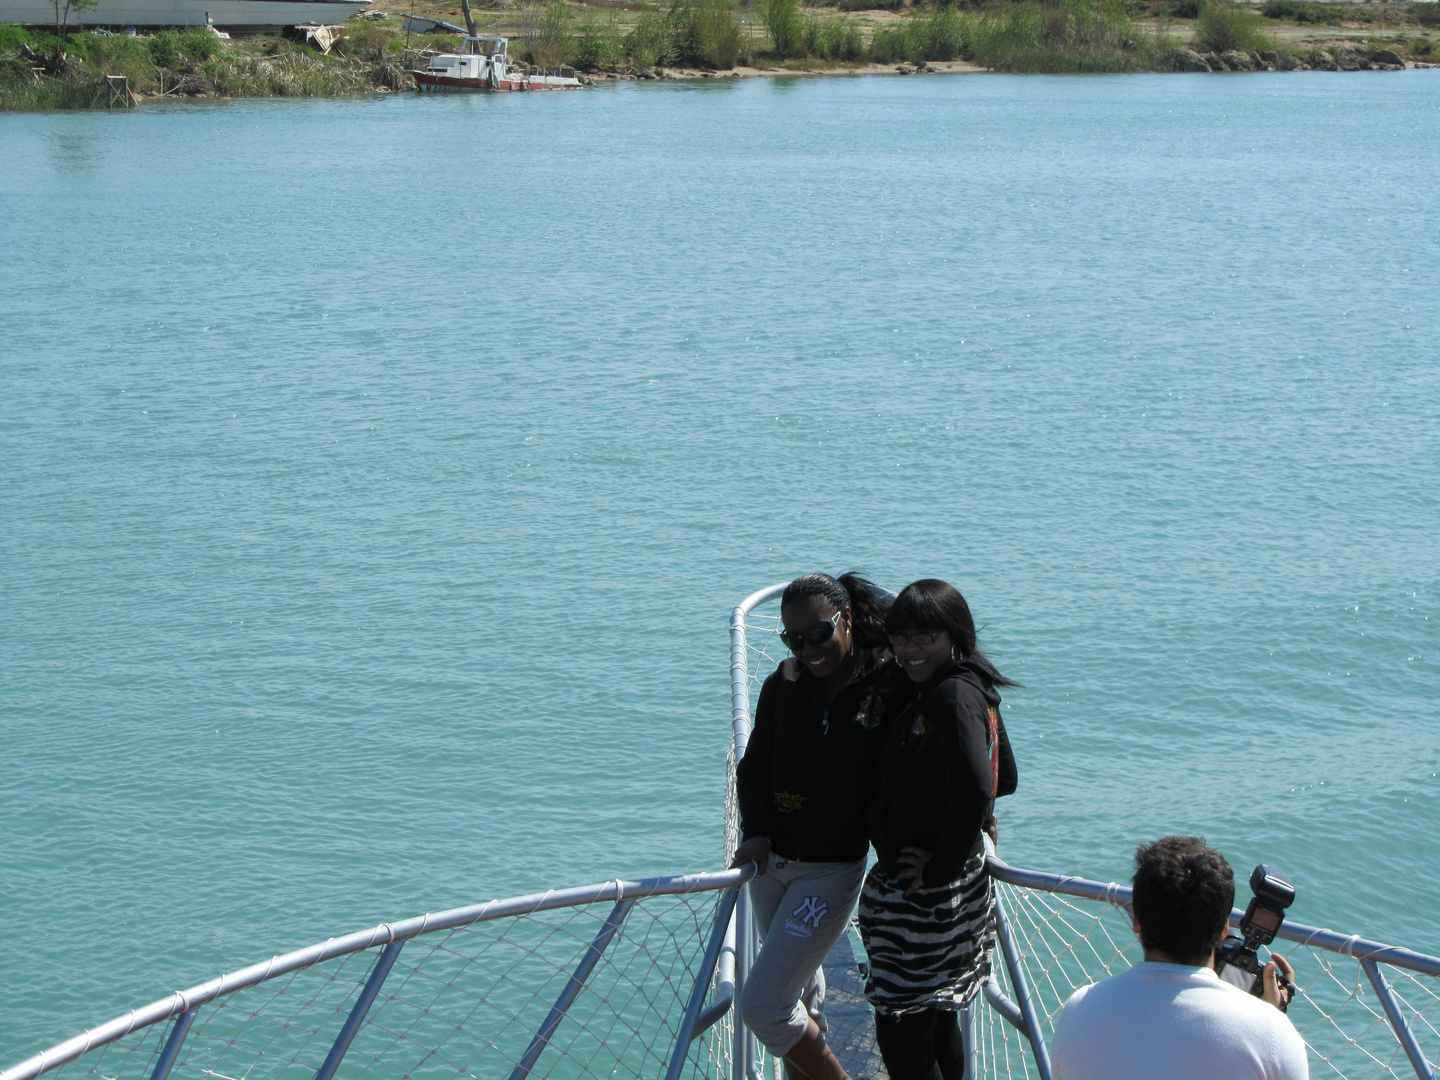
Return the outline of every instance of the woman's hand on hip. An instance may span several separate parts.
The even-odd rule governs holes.
[[[757,864],[757,877],[765,874],[769,868],[770,842],[767,837],[757,836],[744,841],[737,846],[730,868],[739,868],[752,861]]]
[[[916,847],[905,847],[895,860],[901,868],[896,876],[898,882],[906,887],[903,896],[908,897],[923,886],[923,870],[932,858],[932,852]]]

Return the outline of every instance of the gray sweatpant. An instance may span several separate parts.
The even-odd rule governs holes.
[[[822,1013],[825,987],[822,964],[832,946],[847,927],[864,879],[865,858],[851,863],[791,862],[772,854],[770,870],[747,885],[762,938],[762,947],[746,978],[740,1001],[740,1018],[774,1056],[784,1056],[804,1034],[812,1017],[822,1030],[827,1030]]]

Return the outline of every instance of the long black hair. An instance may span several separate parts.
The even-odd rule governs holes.
[[[781,610],[793,602],[818,597],[827,600],[839,610],[849,607],[852,613],[851,632],[856,645],[863,648],[883,647],[888,644],[886,636],[886,614],[890,604],[888,597],[873,583],[853,572],[847,572],[837,578],[823,573],[806,574],[794,579],[786,586],[781,599]]]
[[[950,584],[938,579],[920,579],[903,589],[889,608],[885,621],[885,630],[889,633],[909,631],[945,630],[953,643],[956,658],[967,660],[984,673],[994,684],[1002,686],[1018,686],[1022,685],[1003,676],[978,648],[975,624],[969,608],[962,594]]]

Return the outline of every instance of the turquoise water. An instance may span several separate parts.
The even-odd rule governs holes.
[[[1025,683],[1005,703],[1022,782],[1002,812],[1001,853],[1017,864],[1123,879],[1132,846],[1163,831],[1204,831],[1243,873],[1262,857],[1292,872],[1301,893],[1292,916],[1440,952],[1436,702],[1440,697],[1440,373],[1440,72],[1238,77],[832,79],[608,88],[578,94],[149,106],[132,114],[0,116],[0,676],[1,1064],[209,974],[375,921],[551,885],[717,866],[727,716],[727,611],[746,592],[806,570],[863,567],[887,585],[936,574],[962,587],[1000,669]]]

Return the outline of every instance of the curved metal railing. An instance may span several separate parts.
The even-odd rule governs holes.
[[[85,1057],[84,1073],[99,1077],[139,1074],[141,1064],[153,1080],[166,1080],[177,1067],[206,1077],[225,1076],[216,1058],[236,1051],[312,1069],[315,1080],[331,1080],[349,1051],[359,1049],[363,1073],[396,1071],[384,1058],[385,1047],[426,1035],[448,1041],[447,1029],[466,1030],[477,1011],[473,1001],[497,998],[497,1031],[468,1032],[460,1054],[421,1053],[420,1069],[403,1075],[464,1076],[477,1058],[500,1056],[513,1080],[526,1080],[567,1017],[617,1027],[644,1045],[592,1069],[564,1047],[556,1047],[569,1062],[558,1074],[653,1077],[645,1062],[657,1063],[659,1045],[671,1045],[663,1076],[677,1080],[695,1040],[728,1016],[734,998],[733,913],[740,886],[754,874],[754,866],[715,873],[616,881],[495,901],[380,925],[287,953],[167,996],[80,1034],[0,1072],[0,1080],[30,1080]],[[600,1002],[581,1000],[603,962],[616,970]],[[703,919],[694,898],[718,892],[713,919]],[[418,939],[430,944],[419,958],[400,958],[403,946]],[[124,1070],[98,1059],[99,1053],[118,1046]],[[405,989],[391,993],[386,984],[397,970],[405,971]],[[627,921],[638,908],[650,916],[636,934]],[[541,1019],[546,983],[561,987]],[[648,982],[639,997],[610,998],[612,986],[622,993]],[[146,1032],[173,1020],[162,1042],[146,1038]],[[519,970],[537,977],[540,987],[526,986],[513,977]],[[265,991],[259,1003],[236,1001],[246,991]],[[674,899],[664,910],[647,910],[659,898]],[[613,904],[602,921],[589,909]],[[293,981],[300,975],[315,976],[297,991]],[[361,973],[344,968],[360,957]],[[503,926],[498,932],[476,933],[492,924]],[[704,1008],[713,983],[715,1001]]]

